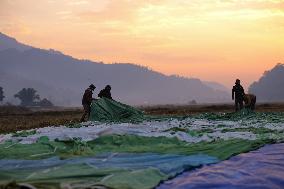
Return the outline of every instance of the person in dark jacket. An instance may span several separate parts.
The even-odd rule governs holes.
[[[111,92],[111,86],[109,85],[107,85],[103,90],[102,89],[98,95],[98,97],[103,98],[104,97],[105,98],[112,99]]]
[[[82,116],[80,121],[82,122],[85,121],[85,117],[87,116],[87,120],[89,119],[90,115],[90,111],[91,111],[90,107],[93,100],[96,100],[92,97],[93,91],[94,91],[96,87],[92,84],[85,90],[82,100],[82,104],[84,109],[84,114]]]
[[[232,90],[232,100],[235,100],[235,110],[237,111],[242,109],[243,108],[244,94],[245,96],[244,90],[240,83],[240,81],[238,78],[235,83],[235,85]]]

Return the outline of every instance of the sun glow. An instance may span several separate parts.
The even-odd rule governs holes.
[[[57,49],[75,57],[110,63],[115,62],[129,62],[147,66],[167,74],[177,74],[189,77],[197,77],[204,80],[214,80],[229,86],[233,83],[236,77],[242,79],[246,86],[258,79],[265,70],[269,69],[277,63],[283,61],[284,43],[284,1],[280,0],[210,0],[193,0],[189,1],[183,0],[172,1],[168,0],[107,0],[64,0],[58,1],[16,0],[12,1],[2,0],[0,4],[0,30],[16,38],[20,41],[37,47]]]

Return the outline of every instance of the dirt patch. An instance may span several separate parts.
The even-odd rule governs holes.
[[[30,129],[43,127],[55,125],[62,125],[78,123],[83,112],[81,109],[73,110],[66,109],[64,110],[34,111],[27,108],[19,107],[0,107],[0,133],[4,133],[13,132],[20,130],[26,130]]]
[[[81,108],[66,108],[58,107],[51,109],[29,108],[14,106],[0,106],[0,133],[6,133],[13,132],[21,130],[25,130],[49,126],[53,126],[73,124],[79,123],[80,118],[83,112]],[[202,113],[209,112],[234,112],[234,106],[229,104],[215,104],[213,105],[165,105],[159,106],[139,107],[139,109],[143,110],[146,114],[151,115],[189,115]],[[255,111],[262,112],[284,112],[284,104],[280,103],[268,104],[258,104]]]
[[[209,105],[211,104],[207,105],[162,105],[158,106],[140,107],[146,114],[155,115],[189,115],[202,113],[209,112],[235,112],[234,105],[230,104],[215,104]],[[256,106],[256,111],[259,112],[284,112],[284,103],[273,103],[269,104],[265,103],[267,104],[260,104]]]

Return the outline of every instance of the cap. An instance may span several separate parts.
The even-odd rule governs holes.
[[[110,90],[111,88],[111,86],[110,85],[106,85],[106,87],[105,88]]]
[[[92,84],[88,87],[94,90],[96,88],[95,85]]]

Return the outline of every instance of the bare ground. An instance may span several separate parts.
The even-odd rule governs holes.
[[[143,109],[147,114],[158,115],[189,115],[202,113],[209,112],[235,112],[234,105],[230,104],[206,104],[204,105],[164,105],[156,106],[140,107],[140,109]],[[284,103],[264,103],[262,104],[258,104],[256,107],[256,111],[259,112],[284,112]]]
[[[36,128],[44,127],[54,125],[62,125],[78,123],[83,112],[81,108],[60,108],[60,107],[49,109],[43,109],[35,108],[31,109],[22,107],[14,106],[0,106],[0,133],[4,133],[13,132],[21,130],[26,130]],[[154,115],[189,115],[202,113],[207,112],[234,112],[234,107],[230,104],[215,104],[213,105],[162,105],[158,106],[138,107],[142,110],[147,114]],[[284,112],[284,103],[272,103],[270,104],[260,104],[256,106],[256,111],[261,112]]]

